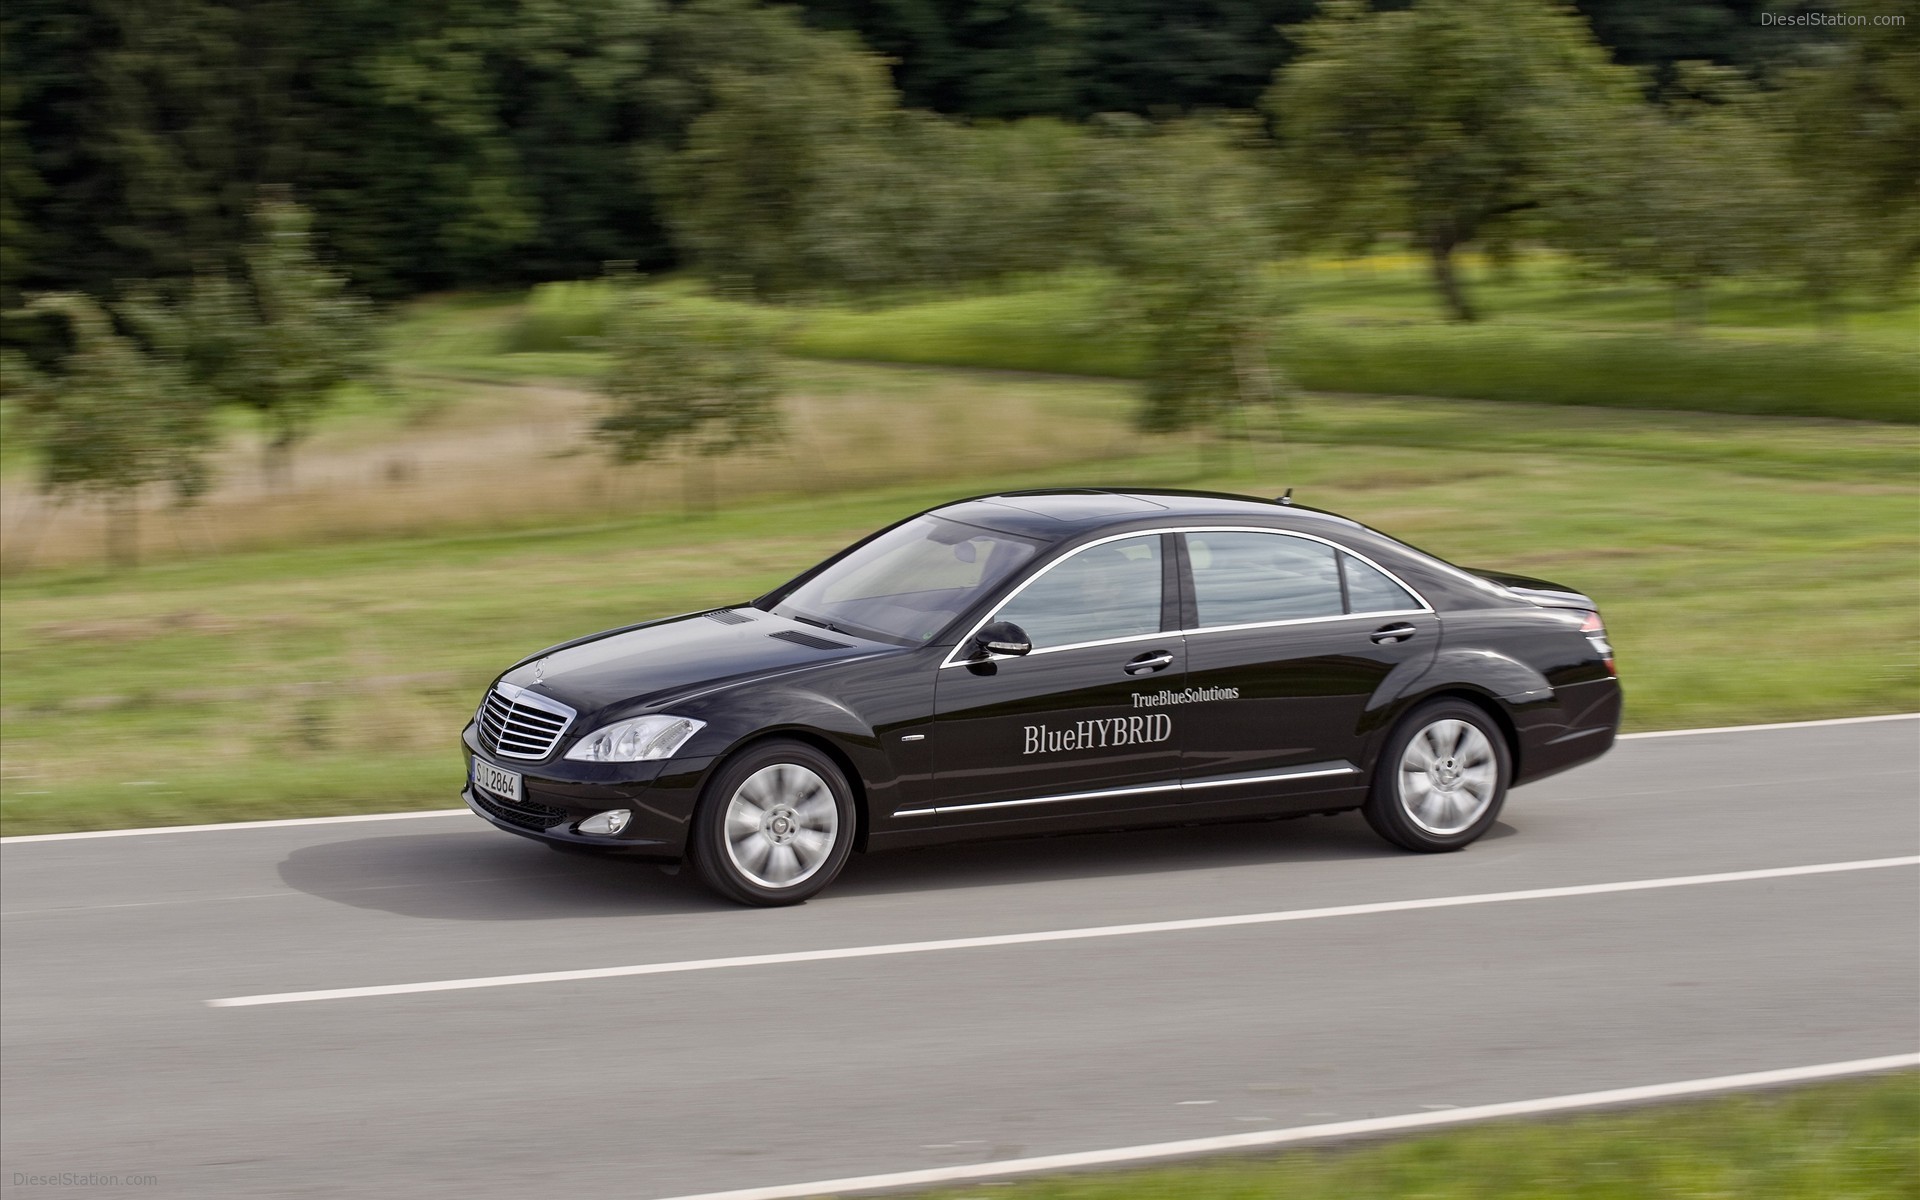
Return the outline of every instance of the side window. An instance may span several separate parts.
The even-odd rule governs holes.
[[[1336,551],[1326,544],[1280,534],[1236,532],[1186,534],[1200,628],[1341,615],[1344,611]]]
[[[1342,554],[1340,558],[1345,574],[1351,613],[1385,612],[1419,609],[1424,606],[1403,587],[1379,570],[1350,555]]]
[[[1152,534],[1101,544],[1077,552],[1053,566],[1001,608],[994,619],[1014,622],[1027,633],[1036,649],[1160,632],[1161,626],[1162,558],[1160,535]]]

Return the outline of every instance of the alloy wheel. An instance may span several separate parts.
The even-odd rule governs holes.
[[[740,784],[729,801],[723,833],[729,858],[742,877],[761,887],[776,890],[794,887],[817,873],[831,857],[839,835],[841,816],[828,782],[808,767],[792,763],[776,763],[756,771]]]
[[[1475,725],[1460,719],[1446,718],[1429,723],[1409,740],[1401,756],[1397,778],[1399,804],[1409,820],[1426,833],[1442,837],[1459,834],[1479,821],[1494,801],[1499,785],[1499,764],[1488,736]]]

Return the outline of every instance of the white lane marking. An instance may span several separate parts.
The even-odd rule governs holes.
[[[1752,732],[1861,724],[1920,719],[1920,713],[1901,713],[1817,720],[1641,732],[1617,735],[1617,741],[1728,733]]]
[[[670,1197],[665,1200],[799,1200],[804,1197],[935,1185],[1080,1168],[1098,1167],[1276,1146],[1299,1142],[1440,1127],[1507,1117],[1528,1116],[1875,1073],[1920,1066],[1920,1052],[1466,1107],[1439,1112],[1427,1112],[1070,1153]]]
[[[1920,855],[1582,885],[1140,923],[752,955],[621,966],[229,997],[205,1000],[209,1007],[242,1007],[576,981],[883,956],[1269,924],[1386,913],[1651,890],[1920,865]]]
[[[470,812],[465,807],[439,810],[237,822],[193,825],[148,827],[0,837],[0,844],[5,844],[262,828],[458,816]],[[1819,727],[1920,719],[1920,712],[1778,723],[1644,732],[1617,735],[1616,740],[1626,740]]]
[[[470,815],[470,810],[463,807],[454,809],[397,812],[305,818],[280,819],[178,826],[161,826],[106,830],[97,830],[0,837],[0,843],[7,844],[234,830],[433,818]]]

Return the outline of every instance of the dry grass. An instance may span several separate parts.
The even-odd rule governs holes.
[[[292,487],[268,488],[256,468],[257,447],[240,438],[217,457],[219,486],[194,506],[179,509],[156,491],[142,508],[140,551],[149,560],[384,536],[413,536],[624,519],[638,513],[678,509],[709,487],[708,471],[674,460],[618,467],[605,461],[588,442],[597,401],[587,390],[561,384],[440,383],[458,390],[397,429],[350,423],[322,431],[301,449]],[[1083,380],[1031,379],[1014,386],[990,377],[827,364],[794,364],[785,409],[790,436],[775,450],[720,459],[711,464],[710,487],[720,497],[813,495],[1115,457],[1124,453],[1132,396],[1125,385]],[[47,503],[23,473],[0,484],[0,573],[93,563],[104,554],[104,517],[97,505]]]

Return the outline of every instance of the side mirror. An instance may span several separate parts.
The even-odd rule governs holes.
[[[981,651],[1005,656],[1025,656],[1033,649],[1030,636],[1015,623],[1004,621],[994,621],[981,628],[975,635],[975,644]]]

